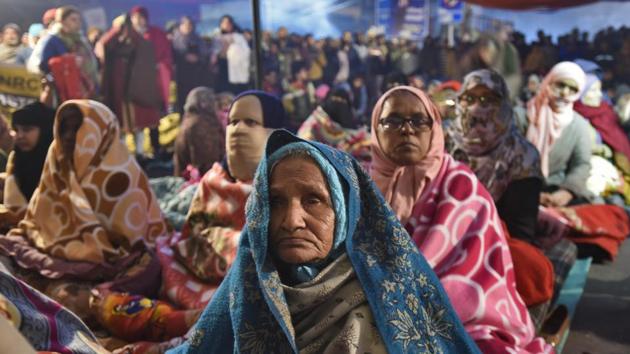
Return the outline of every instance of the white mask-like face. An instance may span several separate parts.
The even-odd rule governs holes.
[[[566,78],[557,80],[551,84],[549,88],[550,92],[550,108],[557,113],[564,111],[571,110],[574,102],[578,97],[579,87],[576,80]]]
[[[582,103],[588,106],[595,107],[599,107],[602,100],[601,81],[597,80],[586,92],[582,98]]]

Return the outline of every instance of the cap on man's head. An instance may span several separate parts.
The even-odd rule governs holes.
[[[130,14],[131,15],[133,15],[138,14],[142,16],[147,19],[149,18],[149,14],[147,8],[146,8],[142,6],[135,6],[131,9]]]
[[[31,24],[28,31],[29,36],[34,37],[39,37],[44,30],[44,25],[40,23],[33,23],[35,24]]]

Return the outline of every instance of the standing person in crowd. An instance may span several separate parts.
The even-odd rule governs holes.
[[[289,35],[288,29],[282,25],[277,31],[276,36],[276,42],[278,45],[279,60],[280,68],[281,75],[285,78],[291,78],[291,66],[294,59],[291,54],[291,49],[292,51]]]
[[[39,185],[30,200],[24,219],[6,235],[0,238],[0,254],[11,259],[16,274],[33,286],[58,301],[89,323],[93,320],[89,305],[90,294],[95,285],[106,282],[115,290],[151,295],[157,291],[159,284],[159,263],[148,250],[158,236],[166,235],[167,229],[146,177],[123,143],[115,116],[105,105],[92,100],[72,100],[66,102],[58,109],[53,132],[54,142],[48,153]]]
[[[367,76],[371,78],[368,83],[368,94],[370,98],[369,107],[373,107],[377,99],[382,93],[381,89],[385,76],[388,72],[387,69],[389,54],[388,48],[384,44],[384,35],[373,33],[370,39],[368,50],[367,67]],[[370,36],[370,32],[368,30],[368,36]]]
[[[322,76],[323,83],[329,86],[333,85],[338,74],[341,66],[339,54],[339,41],[331,38],[326,38],[324,42],[323,48],[322,48],[325,56],[326,66],[324,67],[323,78]]]
[[[577,64],[570,62],[562,62],[555,65],[544,79],[536,96],[529,101],[527,107],[528,127],[526,137],[539,151],[541,158],[541,167],[545,182],[540,199],[541,204],[545,206],[561,207],[586,201],[590,197],[590,193],[586,188],[586,181],[590,172],[591,144],[588,122],[581,116],[573,110],[573,104],[580,96],[585,84],[585,74]]]
[[[364,66],[360,71],[366,71],[365,65],[368,54],[367,39],[366,35],[363,33],[357,32],[353,34],[354,42],[354,47],[357,53],[359,58]]]
[[[230,15],[224,15],[220,21],[219,28],[213,37],[214,43],[212,53],[212,61],[213,65],[218,71],[218,76],[217,91],[222,92],[227,91],[236,94],[246,90],[250,81],[250,65],[251,59],[250,54],[251,50],[239,27]]]
[[[59,98],[63,100],[71,98],[92,98],[98,94],[99,81],[98,74],[98,64],[91,47],[81,32],[81,14],[78,9],[72,6],[63,6],[55,10],[55,22],[49,32],[50,36],[45,40],[41,53],[34,49],[32,56],[33,60],[37,63],[40,71],[45,74],[52,73]]]
[[[285,93],[282,99],[283,104],[289,117],[290,129],[294,130],[298,129],[311,112],[314,110],[316,102],[315,93],[315,88],[313,84],[309,79],[309,74],[305,62],[301,61],[294,61],[291,66],[291,78],[286,86]]]
[[[521,62],[518,50],[511,41],[512,31],[508,26],[502,26],[497,35],[496,40],[498,47],[498,52],[496,58],[490,67],[498,72],[503,77],[508,88],[511,101],[518,97],[518,94],[523,82],[521,67]]]
[[[51,36],[50,34],[53,28],[55,21],[55,17],[57,8],[50,8],[43,14],[42,18],[42,22],[44,29],[41,33],[40,39],[35,46],[31,55],[27,60],[26,65],[28,71],[35,73],[41,73],[40,64],[43,50]]]
[[[187,16],[183,16],[173,34],[172,42],[176,72],[177,98],[176,110],[180,115],[184,113],[184,107],[185,101],[190,91],[195,88],[201,86],[206,86],[208,77],[209,54],[205,42],[196,32],[195,24],[191,18]]]
[[[160,28],[150,25],[149,20],[149,13],[146,8],[139,6],[135,6],[130,10],[131,21],[135,30],[146,40],[152,43],[155,54],[155,59],[157,62],[157,85],[161,97],[162,105],[160,113],[163,114],[169,111],[170,101],[170,84],[172,76],[173,66],[172,52],[171,45],[165,33]],[[159,142],[159,132],[157,126],[153,126],[150,131],[151,145],[156,155],[162,152]]]
[[[324,71],[327,65],[326,56],[322,48],[323,41],[314,39],[313,35],[310,34],[305,36],[304,40],[304,44],[306,53],[310,66],[309,75],[309,79],[316,85],[321,84],[324,76]]]
[[[173,158],[175,176],[181,176],[189,166],[196,169],[202,177],[215,163],[220,162],[225,156],[225,131],[217,116],[218,101],[211,89],[204,87],[198,87],[190,91],[184,106],[184,114],[179,133],[175,141],[175,150]]]
[[[402,86],[390,90],[379,99],[372,116],[372,162],[370,174],[397,216],[409,231],[413,240],[436,272],[466,330],[482,351],[490,353],[517,352],[544,353],[552,349],[539,338],[535,338],[535,329],[526,307],[515,286],[512,260],[505,235],[491,196],[471,171],[444,152],[444,137],[438,110],[425,93],[412,87]]]
[[[9,156],[7,168],[7,175],[4,187],[4,197],[3,204],[10,212],[10,218],[1,222],[2,228],[16,226],[18,221],[22,219],[33,193],[39,184],[48,151],[53,139],[53,126],[55,111],[39,102],[35,102],[27,105],[13,113],[11,122],[15,135],[15,147]]]
[[[16,63],[22,65],[26,65],[36,46],[45,31],[45,29],[43,25],[39,23],[35,23],[30,25],[27,33],[25,34],[27,39],[26,44],[19,51],[16,59]]]
[[[340,52],[345,52],[347,57],[348,67],[348,74],[346,78],[339,82],[349,82],[349,79],[353,77],[363,70],[363,63],[355,47],[354,37],[351,32],[344,32],[342,39],[341,49]]]
[[[264,69],[263,84],[263,91],[271,95],[280,99],[283,95],[282,87],[278,72],[276,68],[271,67],[267,67]]]
[[[351,80],[351,88],[353,99],[353,107],[355,111],[356,119],[357,123],[361,125],[365,125],[369,126],[368,122],[369,108],[369,98],[367,86],[367,80],[365,74],[361,72],[356,74]]]
[[[392,58],[393,62],[395,60],[394,64],[398,71],[409,77],[413,74],[419,69],[420,65],[420,52],[415,41],[404,38],[400,38],[400,50],[396,58]]]
[[[278,42],[270,38],[268,45],[268,49],[264,50],[263,55],[263,66],[270,70],[274,70],[278,72],[278,77],[281,82],[283,76],[281,73],[281,63],[282,55],[279,50]]]
[[[350,46],[344,43],[338,44],[338,40],[336,38],[333,42],[333,48],[335,48],[339,45],[339,49],[337,51],[336,50],[339,64],[339,69],[335,77],[333,84],[341,84],[346,83],[350,76]]]
[[[424,41],[422,49],[420,53],[420,61],[422,65],[422,69],[425,73],[429,79],[439,77],[439,51],[438,44],[434,38],[430,36],[427,36]]]
[[[0,63],[11,64],[18,64],[18,55],[20,51],[24,48],[21,42],[21,30],[18,24],[10,23],[3,26],[2,33],[2,39],[0,42]]]
[[[100,28],[96,27],[90,27],[87,32],[87,37],[88,41],[92,47],[94,49],[96,45],[103,35],[105,33]]]
[[[123,23],[114,26],[109,32],[104,35],[98,43],[95,52],[101,61],[102,71],[102,91],[105,104],[116,114],[123,132],[134,134],[137,155],[142,155],[144,144],[144,128],[157,128],[159,123],[160,113],[164,107],[163,100],[156,77],[156,70],[157,64],[153,44],[144,38],[134,30],[130,18],[127,14],[119,20]]]

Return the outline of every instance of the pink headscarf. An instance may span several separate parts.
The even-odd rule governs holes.
[[[541,168],[544,176],[548,176],[549,170],[549,155],[554,143],[560,136],[565,128],[572,122],[574,117],[573,104],[580,96],[585,84],[586,77],[584,72],[576,63],[564,61],[555,65],[547,75],[543,81],[536,96],[531,99],[527,105],[527,113],[529,124],[526,136],[529,141],[537,148],[540,153],[541,161]],[[578,92],[568,97],[570,103],[560,109],[560,112],[554,112],[550,106],[550,100],[553,99],[552,86],[555,81],[564,79],[570,79],[575,80],[578,85]]]
[[[372,163],[370,169],[371,177],[403,224],[407,221],[411,214],[414,206],[427,185],[437,176],[442,165],[444,154],[444,136],[442,128],[441,119],[438,109],[424,92],[416,88],[408,86],[400,86],[391,89],[384,94],[375,105],[372,115],[372,133],[371,137]],[[377,135],[379,121],[386,100],[396,91],[407,91],[419,98],[419,104],[424,105],[429,116],[433,121],[431,138],[429,150],[422,162],[413,166],[398,166],[386,156],[380,145]]]

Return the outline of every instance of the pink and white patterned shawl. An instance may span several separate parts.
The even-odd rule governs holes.
[[[439,173],[426,187],[414,207],[406,226],[414,241],[438,276],[466,330],[484,353],[553,353],[553,348],[545,343],[543,339],[535,337],[535,329],[526,307],[516,288],[512,259],[502,225],[492,198],[470,169],[455,160],[449,155],[445,155]]]

